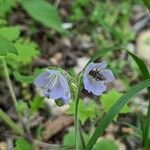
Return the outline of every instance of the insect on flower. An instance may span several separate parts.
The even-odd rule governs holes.
[[[68,83],[68,82],[65,78],[59,71],[55,70],[45,69],[45,72],[41,74],[38,76],[37,77],[34,81],[35,86],[42,89],[45,97],[56,100],[60,99],[65,103],[63,104],[67,104],[69,101],[71,97],[70,89]]]
[[[106,69],[107,64],[104,60],[102,63],[91,63],[86,67],[84,72],[83,75],[83,81],[84,87],[88,92],[92,92],[95,95],[101,95],[105,90],[106,92],[106,85],[112,82],[115,78],[111,70],[110,69]]]

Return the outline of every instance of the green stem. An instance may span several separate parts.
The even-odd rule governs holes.
[[[6,81],[6,83],[9,89],[11,97],[15,106],[15,109],[17,105],[17,101],[14,90],[13,91],[13,87],[9,76],[9,72],[8,71],[6,62],[4,57],[0,58],[2,59],[2,63],[4,70]]]
[[[13,131],[21,136],[24,136],[24,132],[22,128],[11,119],[1,108],[0,111],[0,118],[3,122],[4,120],[4,123],[10,127]]]
[[[76,94],[75,104],[76,102],[75,109],[75,146],[76,150],[77,150],[81,149],[79,147],[79,123],[78,114],[78,110],[79,98],[81,89],[81,85],[82,81],[81,83],[82,77],[82,75],[79,76],[78,86],[78,90]]]
[[[84,150],[85,148],[85,143],[84,138],[82,133],[81,122],[80,120],[79,128],[80,140],[81,140],[82,148]]]
[[[17,101],[13,87],[10,79],[8,70],[6,62],[4,57],[0,57],[2,61],[2,65],[4,70],[5,77],[7,86],[8,86],[10,93],[10,95],[14,104],[17,114],[18,112],[18,116],[21,120],[21,117],[17,110]],[[13,123],[13,122],[9,117],[9,116],[6,115],[8,114],[4,114],[2,110],[1,111],[1,116],[0,116],[3,121],[9,125],[13,130],[16,130],[16,133],[19,133],[18,128],[21,128],[19,127],[17,127],[17,124],[11,125],[12,124],[8,124],[10,123],[14,124]],[[21,130],[22,133],[24,134],[23,128],[19,129],[20,130]],[[6,121],[5,118],[2,116],[5,115],[5,117],[7,116],[7,117]],[[8,123],[7,123],[7,118],[9,121]],[[14,128],[16,129],[13,129]]]
[[[149,135],[150,121],[150,95],[149,93],[149,104],[146,118],[146,121],[143,134],[143,146],[145,150],[149,150],[150,149],[149,144]],[[150,87],[149,89],[148,87],[148,92],[150,93]]]

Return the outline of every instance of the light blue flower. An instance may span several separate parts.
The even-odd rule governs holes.
[[[38,76],[37,77],[34,81],[35,86],[42,89],[44,94],[47,98],[50,98],[55,100],[62,99],[65,104],[67,104],[69,101],[71,97],[70,89],[68,83],[68,82],[65,78],[59,71],[55,70],[45,69],[45,72],[41,74]]]
[[[92,92],[93,94],[99,96],[97,95],[101,95],[105,90],[106,92],[106,85],[114,80],[115,78],[111,70],[107,69],[106,68],[107,64],[104,60],[102,63],[91,63],[86,67],[84,72],[83,75],[83,81],[84,87],[88,92]]]

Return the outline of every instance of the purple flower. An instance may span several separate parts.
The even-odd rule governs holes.
[[[38,76],[37,77],[34,82],[35,85],[43,90],[44,95],[48,98],[54,99],[55,100],[62,99],[65,104],[67,104],[71,97],[70,89],[67,81],[65,78],[59,71],[55,70],[45,69],[45,72],[43,73]]]
[[[114,80],[115,78],[111,70],[107,69],[106,68],[107,64],[104,60],[102,63],[91,63],[86,67],[84,72],[83,75],[83,81],[84,87],[88,92],[92,92],[95,95],[101,95],[105,90],[106,92],[106,85]]]

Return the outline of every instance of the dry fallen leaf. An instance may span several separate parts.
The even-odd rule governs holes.
[[[0,142],[0,150],[7,150],[7,144],[4,142]]]
[[[72,123],[73,125],[73,117],[69,116],[61,116],[56,119],[52,121],[47,121],[45,124],[45,129],[43,133],[43,138],[46,140],[55,135],[62,130],[67,127],[71,125]]]

